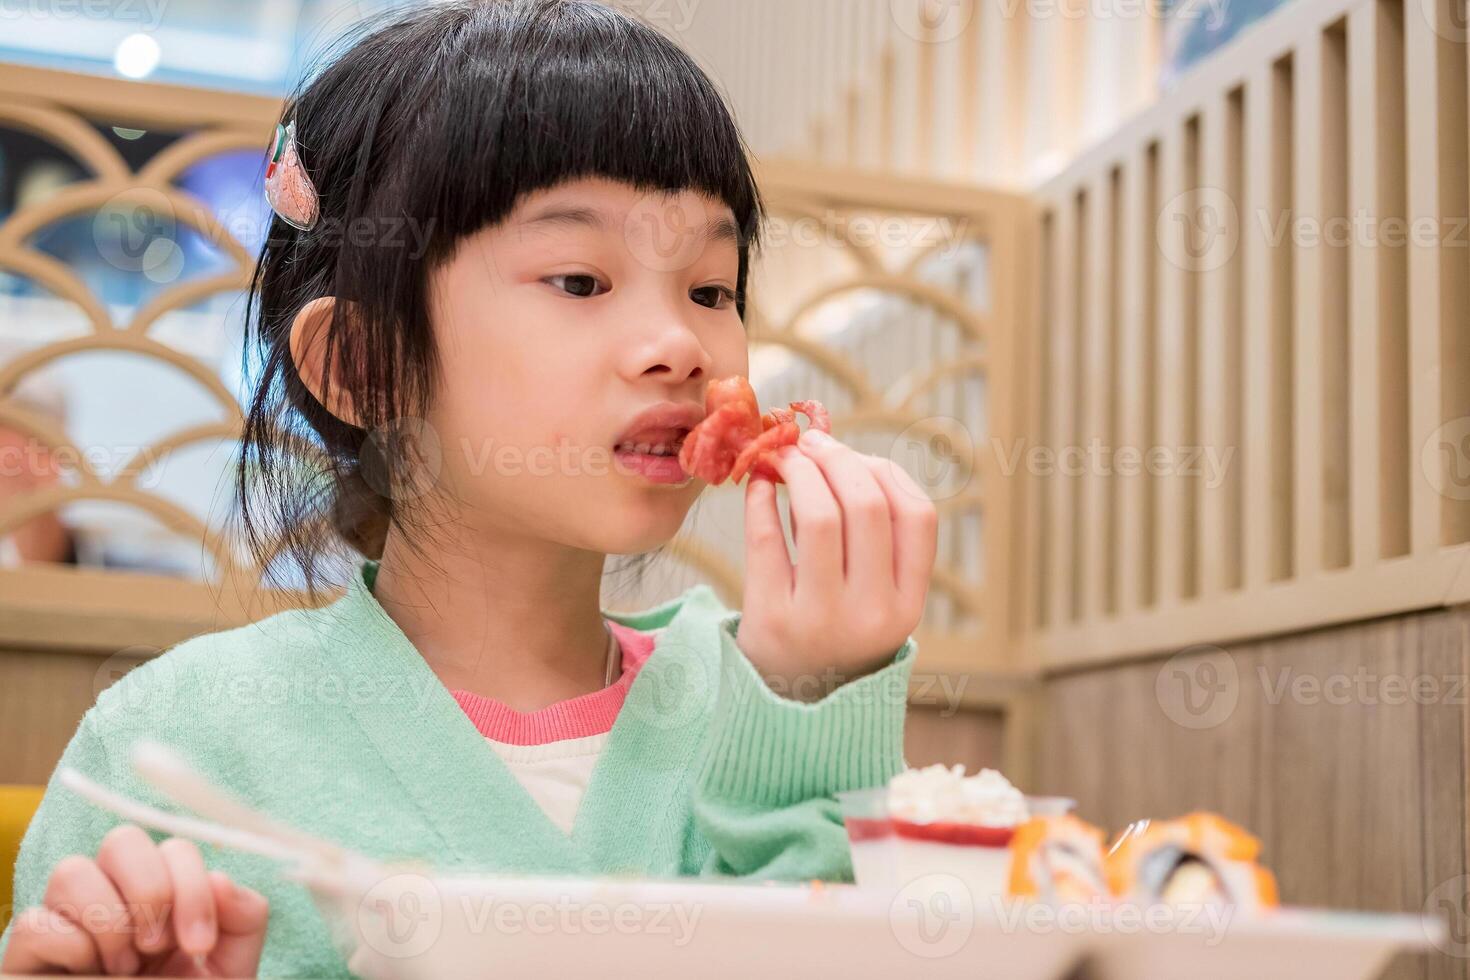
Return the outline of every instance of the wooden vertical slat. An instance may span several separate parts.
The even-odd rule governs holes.
[[[924,321],[931,325],[936,334],[938,363],[951,363],[960,356],[962,339],[954,321],[930,306],[923,305],[920,314]],[[939,549],[949,567],[956,567],[963,555],[963,515],[956,511],[941,523]],[[965,419],[962,386],[956,381],[935,388],[937,414],[963,423]],[[951,266],[925,275],[925,279],[937,285],[950,295],[954,295],[958,284],[958,270]],[[942,490],[947,496],[958,492],[960,472],[952,470]],[[950,623],[956,629],[961,620],[961,612],[957,606],[952,606]],[[971,426],[972,443],[978,443],[982,437]]]
[[[1089,327],[1087,270],[1091,267],[1091,227],[1094,222],[1095,202],[1085,187],[1076,194],[1073,204],[1076,214],[1073,236],[1074,256],[1072,263],[1073,284],[1070,297],[1075,305],[1069,318],[1072,334],[1071,394],[1069,400],[1073,417],[1070,425],[1071,439],[1065,446],[1062,464],[1068,485],[1068,504],[1071,510],[1071,616],[1074,621],[1082,618],[1084,610],[1084,582],[1088,561],[1088,530],[1084,524],[1087,483],[1087,435],[1090,423],[1087,417],[1089,372],[1086,363]]]
[[[827,0],[817,0],[812,5],[811,23],[813,35],[817,40],[818,56],[815,60],[811,80],[812,90],[808,93],[804,119],[811,147],[808,158],[815,161],[829,161],[834,129],[833,93],[841,91],[834,78],[834,53],[837,37]]]
[[[1108,547],[1111,516],[1108,505],[1111,476],[1104,470],[1110,457],[1095,454],[1094,449],[1111,450],[1111,436],[1105,426],[1114,385],[1110,367],[1114,352],[1108,349],[1112,328],[1108,297],[1116,273],[1111,238],[1113,218],[1110,171],[1101,170],[1087,185],[1084,229],[1086,267],[1079,270],[1082,303],[1079,311],[1080,397],[1081,419],[1077,440],[1082,462],[1080,537],[1083,541],[1079,571],[1081,578],[1080,611],[1085,622],[1099,619],[1105,614],[1107,588],[1113,574]]]
[[[1056,261],[1058,221],[1055,209],[1042,210],[1037,245],[1037,262],[1034,339],[1029,351],[1028,435],[1034,434],[1040,448],[1045,448],[1053,437],[1055,412],[1051,396],[1051,352],[1059,274]],[[1026,544],[1031,558],[1025,622],[1039,628],[1050,624],[1050,599],[1053,581],[1053,553],[1052,500],[1054,475],[1034,469],[1023,469],[1028,497],[1035,504],[1027,510]]]
[[[920,107],[921,97],[920,79],[930,46],[912,38],[901,31],[896,31],[892,43],[894,74],[891,122],[894,140],[892,165],[895,169],[908,173],[921,172],[925,157],[922,149],[925,136],[921,128],[922,111]]]
[[[1185,270],[1179,257],[1186,254],[1188,228],[1167,216],[1155,225],[1157,264],[1157,308],[1154,385],[1157,393],[1152,447],[1175,455],[1184,441],[1186,384],[1184,332]],[[1186,487],[1174,466],[1151,475],[1155,490],[1155,590],[1157,605],[1165,608],[1178,602],[1184,594],[1185,537],[1190,533],[1185,520]],[[1185,192],[1185,132],[1181,123],[1168,128],[1159,143],[1158,200],[1163,209]]]
[[[830,75],[832,51],[836,36],[835,25],[828,19],[830,11],[826,0],[814,0],[806,5],[809,10],[808,18],[803,26],[815,49],[806,83],[808,89],[805,93],[802,123],[806,132],[810,148],[807,159],[824,160],[830,132],[827,108],[828,94],[834,90]]]
[[[1003,43],[1005,31],[1011,19],[1004,18],[1001,0],[977,0],[978,47],[975,85],[976,115],[972,151],[975,161],[972,172],[976,181],[986,183],[998,181],[1005,166],[1001,159],[1006,155],[1006,146],[1002,142],[1005,126],[1002,116],[1009,75],[1009,58],[1018,56],[1019,52],[1010,51]]]
[[[1141,304],[1143,315],[1140,332],[1143,353],[1139,372],[1144,384],[1141,395],[1142,427],[1141,452],[1146,454],[1159,444],[1159,393],[1156,384],[1160,354],[1159,302],[1160,296],[1160,273],[1163,263],[1157,232],[1157,221],[1161,205],[1162,152],[1158,141],[1149,141],[1138,160],[1143,169],[1139,252]],[[1145,462],[1140,478],[1142,522],[1140,548],[1140,602],[1148,607],[1159,601],[1159,482],[1151,478]]]
[[[1379,371],[1379,323],[1386,284],[1382,282],[1378,253],[1384,244],[1355,233],[1351,253],[1351,303],[1350,324],[1352,408],[1351,508],[1353,564],[1361,567],[1378,560],[1382,552],[1382,526],[1380,520],[1380,472],[1383,467]],[[1348,22],[1348,60],[1350,165],[1349,192],[1353,207],[1381,227],[1385,216],[1380,183],[1379,126],[1385,124],[1375,90],[1386,81],[1381,72],[1379,48],[1382,42],[1381,3],[1371,2],[1352,10]]]
[[[1243,476],[1240,453],[1244,424],[1243,387],[1244,354],[1243,327],[1241,320],[1242,295],[1246,290],[1243,259],[1239,252],[1239,225],[1235,229],[1234,248],[1221,271],[1225,284],[1224,390],[1225,442],[1208,478],[1223,482],[1226,567],[1224,584],[1226,588],[1240,588],[1244,583],[1243,508]],[[1226,195],[1238,210],[1244,197],[1244,89],[1238,87],[1226,98],[1225,167]]]
[[[814,71],[816,66],[815,53],[811,47],[811,39],[816,35],[812,28],[817,10],[815,3],[809,2],[797,5],[783,5],[778,14],[777,24],[786,34],[781,45],[782,56],[789,61],[780,75],[787,98],[778,111],[782,153],[799,154],[805,150],[809,134],[807,124],[812,117]]]
[[[954,150],[956,161],[955,173],[959,179],[979,182],[984,180],[979,151],[981,99],[981,57],[983,20],[980,0],[975,0],[975,10],[963,34],[956,40],[958,64],[957,82],[959,90]]]
[[[857,64],[857,71],[854,77],[854,117],[858,120],[852,143],[858,148],[853,157],[854,166],[870,168],[878,166],[878,128],[881,111],[879,104],[879,86],[883,80],[879,76],[878,49],[878,20],[873,12],[873,0],[859,0],[854,6],[853,18],[857,21],[857,51],[853,59]]]
[[[1376,0],[1354,10],[1349,19],[1350,195],[1354,212],[1368,215],[1371,221],[1353,243],[1351,324],[1352,366],[1352,461],[1353,563],[1361,567],[1408,550],[1408,501],[1407,352],[1404,320],[1406,276],[1405,247],[1386,234],[1404,220],[1404,81],[1402,5],[1394,0]]]
[[[891,42],[885,42],[879,56],[876,98],[878,108],[876,133],[877,145],[876,165],[885,170],[893,170],[899,165],[902,158],[896,145],[898,129],[895,117],[898,105],[895,90],[898,78],[897,56]]]
[[[1241,94],[1233,90],[1214,101],[1203,115],[1200,192],[1197,216],[1208,239],[1199,243],[1198,258],[1201,276],[1198,356],[1199,400],[1199,455],[1193,462],[1200,472],[1195,480],[1200,510],[1200,594],[1207,597],[1235,587],[1240,583],[1239,470],[1240,416],[1239,301],[1241,289],[1238,253],[1241,193],[1239,149]]]
[[[1144,554],[1144,481],[1142,477],[1142,448],[1144,444],[1144,387],[1148,382],[1144,374],[1144,268],[1145,233],[1144,184],[1145,162],[1137,152],[1123,162],[1119,192],[1114,208],[1114,220],[1119,230],[1119,321],[1117,325],[1117,399],[1119,403],[1119,427],[1116,446],[1118,454],[1136,454],[1140,465],[1134,469],[1118,468],[1117,479],[1117,611],[1125,616],[1136,611],[1141,603]]]
[[[1348,215],[1347,43],[1345,22],[1326,29],[1322,36],[1321,173],[1318,185],[1323,223],[1320,248],[1322,359],[1319,369],[1322,387],[1323,561],[1325,568],[1342,568],[1349,564],[1351,553],[1351,469],[1352,463],[1349,334],[1351,288],[1348,277],[1353,227]]]
[[[1116,444],[1119,453],[1133,454],[1138,464],[1117,476],[1117,611],[1126,616],[1143,606],[1146,593],[1146,563],[1150,558],[1145,528],[1149,520],[1146,473],[1142,465],[1148,442],[1148,394],[1154,385],[1146,355],[1147,334],[1153,329],[1148,292],[1153,258],[1153,214],[1149,204],[1150,157],[1146,149],[1132,155],[1123,163],[1121,193],[1114,217],[1120,232],[1118,356],[1118,390],[1120,429]]]
[[[1168,447],[1171,453],[1170,465],[1183,493],[1180,547],[1181,595],[1189,599],[1198,596],[1200,568],[1200,473],[1190,464],[1202,445],[1200,382],[1200,271],[1196,257],[1215,232],[1203,223],[1206,219],[1201,209],[1204,198],[1200,183],[1201,123],[1196,114],[1186,120],[1183,127],[1182,198],[1180,207],[1174,214],[1185,216],[1185,239],[1183,251],[1173,257],[1175,261],[1182,263],[1180,317],[1176,328],[1180,336],[1181,414],[1179,438]]]
[[[817,29],[824,37],[823,80],[820,93],[820,114],[826,125],[827,138],[824,158],[829,164],[839,162],[835,159],[834,147],[840,148],[842,144],[837,132],[847,81],[844,60],[847,49],[847,36],[851,19],[846,13],[842,0],[823,0]]]
[[[788,110],[781,94],[788,83],[789,66],[786,62],[785,50],[793,31],[787,26],[782,25],[782,4],[777,0],[760,0],[760,33],[756,37],[772,38],[773,58],[759,66],[759,72],[765,77],[761,80],[760,125],[756,132],[764,143],[767,153],[782,153],[781,136]]]
[[[1123,232],[1123,178],[1121,164],[1109,167],[1106,183],[1106,204],[1099,207],[1106,218],[1106,234],[1101,238],[1106,257],[1107,275],[1104,291],[1104,302],[1107,331],[1103,342],[1108,362],[1103,426],[1107,465],[1104,498],[1105,526],[1102,545],[1105,553],[1104,567],[1103,612],[1109,616],[1117,614],[1119,597],[1119,532],[1122,510],[1117,459],[1123,427],[1121,328]]]
[[[1441,162],[1451,152],[1442,144],[1455,136],[1442,131],[1439,101],[1442,93],[1440,67],[1446,51],[1435,31],[1437,17],[1448,16],[1448,5],[1435,0],[1404,17],[1406,77],[1406,132],[1410,150],[1406,167],[1409,216],[1440,216],[1446,193]],[[1440,331],[1449,310],[1445,301],[1445,278],[1448,271],[1439,245],[1411,236],[1409,249],[1408,342],[1411,448],[1416,452],[1438,437],[1441,415]],[[1410,534],[1412,553],[1423,554],[1437,550],[1441,541],[1441,509],[1439,459],[1432,451],[1422,460],[1425,470],[1411,459],[1416,471],[1410,486]]]
[[[988,373],[984,385],[989,434],[1011,447],[1032,433],[1026,426],[1031,395],[1035,385],[1031,357],[1034,334],[1034,291],[1039,275],[1034,252],[1036,238],[1035,217],[1028,207],[1015,207],[1006,234],[993,236],[986,245],[985,282],[993,322],[1011,324],[1011,328],[998,331],[997,341],[986,345],[999,368]],[[1020,641],[1028,592],[1026,566],[1037,552],[1027,550],[1028,530],[1034,510],[1028,497],[1032,479],[1024,468],[1009,478],[991,481],[992,486],[984,491],[984,508],[980,515],[983,537],[983,581],[992,598],[986,632],[1007,664],[1020,664],[1024,655]],[[995,514],[1009,515],[1003,520],[995,520]]]
[[[1049,447],[1058,456],[1074,442],[1075,398],[1076,383],[1074,376],[1076,333],[1075,320],[1077,279],[1075,261],[1077,255],[1076,200],[1069,197],[1058,202],[1053,217],[1052,276],[1049,300],[1050,322],[1047,326],[1049,363],[1047,384],[1042,388],[1048,400],[1050,420]],[[1048,624],[1058,627],[1072,620],[1075,529],[1073,482],[1057,466],[1048,478],[1047,534],[1050,539],[1045,584]]]
[[[1323,384],[1324,252],[1320,246],[1302,247],[1299,240],[1294,243],[1295,263],[1294,335],[1294,398],[1295,574],[1309,577],[1322,569],[1324,553]],[[1322,186],[1323,38],[1315,33],[1296,50],[1294,70],[1294,162],[1293,219],[1302,230],[1320,229],[1324,215]],[[1287,225],[1286,233],[1292,237],[1293,226]]]
[[[1246,277],[1244,329],[1245,420],[1241,463],[1245,482],[1243,522],[1246,587],[1259,588],[1290,573],[1295,542],[1292,529],[1293,433],[1293,251],[1287,227],[1292,172],[1292,67],[1289,60],[1259,67],[1249,78],[1246,100],[1246,187],[1242,234]]]
[[[852,88],[855,73],[854,52],[857,34],[856,17],[838,0],[834,0],[829,22],[835,24],[833,78],[829,110],[832,121],[827,142],[826,162],[835,166],[850,166],[852,150],[850,126],[852,119]]]
[[[781,152],[805,154],[806,148],[806,126],[815,53],[810,46],[808,28],[815,5],[811,2],[801,4],[787,5],[778,14],[783,36],[780,43],[784,54],[791,55],[789,63],[780,67],[782,82],[787,94],[786,103],[778,118]]]
[[[915,129],[914,165],[918,172],[937,176],[946,173],[949,161],[946,154],[948,135],[953,130],[955,119],[954,73],[950,69],[956,47],[954,40],[941,40],[936,33],[939,27],[927,27],[924,39],[915,43],[915,103],[913,109]]]

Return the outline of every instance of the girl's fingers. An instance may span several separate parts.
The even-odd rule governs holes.
[[[136,972],[141,962],[133,946],[126,903],[102,869],[91,858],[73,854],[59,862],[53,869],[42,900],[44,906],[68,919],[91,936],[108,974],[131,974]]]
[[[170,838],[159,844],[158,849],[169,871],[174,895],[173,914],[174,934],[181,949],[190,956],[207,954],[214,948],[217,938],[217,919],[213,893],[202,856],[194,842],[181,838]]]
[[[841,509],[847,581],[861,596],[889,595],[895,586],[893,567],[893,525],[888,498],[861,454],[821,431],[808,429],[801,439],[800,448],[817,463]]]
[[[57,911],[43,906],[33,906],[20,913],[13,922],[10,941],[0,971],[6,974],[22,975],[64,972],[72,974],[95,974],[103,969],[99,950],[92,935]]]
[[[797,564],[794,570],[793,597],[798,604],[813,608],[830,602],[839,595],[843,585],[843,551],[841,510],[825,478],[815,462],[794,446],[787,446],[766,457],[778,471],[786,484],[793,523],[799,518],[801,530],[796,539]]]
[[[228,936],[236,937],[264,931],[269,915],[269,901],[258,892],[235,882],[224,872],[215,870],[207,873],[214,894],[218,916],[218,927],[221,938]]]
[[[132,917],[131,927],[133,944],[140,953],[151,956],[168,951],[174,947],[170,920],[174,898],[172,878],[160,850],[146,831],[134,824],[124,824],[110,830],[101,841],[96,858],[97,865],[104,872],[130,908]]]
[[[215,972],[234,977],[256,976],[269,916],[269,902],[259,893],[235,883],[222,871],[210,871],[207,876],[213,893],[218,919],[219,941],[210,961]]]
[[[754,592],[766,599],[789,599],[792,589],[793,573],[777,502],[776,488],[773,482],[764,478],[753,477],[748,481],[745,498],[746,588],[747,598]]]
[[[863,456],[887,498],[893,518],[894,566],[895,582],[899,593],[911,601],[921,613],[937,551],[938,517],[932,500],[905,470],[890,460],[872,456]]]

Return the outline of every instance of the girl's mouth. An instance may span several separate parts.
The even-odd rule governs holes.
[[[684,484],[693,478],[683,470],[678,457],[683,438],[681,434],[677,439],[658,442],[623,442],[614,447],[615,458],[621,470],[642,476],[652,482],[663,484]]]

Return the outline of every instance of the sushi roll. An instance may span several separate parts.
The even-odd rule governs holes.
[[[1038,900],[1053,904],[1091,901],[1107,897],[1108,891],[1103,866],[1102,831],[1070,815],[1037,816],[1018,828],[1011,844],[1012,857],[1008,892],[1011,897]]]
[[[1148,905],[1160,904],[1174,906],[1217,904],[1253,912],[1279,905],[1276,881],[1271,872],[1257,863],[1260,847],[1258,840],[1241,828],[1212,813],[1194,813],[1176,820],[1150,823],[1147,828],[1126,838],[1106,859],[1104,867],[1109,887],[1116,897]]]

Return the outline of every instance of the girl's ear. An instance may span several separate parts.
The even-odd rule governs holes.
[[[330,403],[322,394],[327,388],[326,341],[337,303],[336,297],[327,296],[313,299],[300,310],[294,319],[289,340],[290,351],[299,376],[313,396],[333,415],[347,424],[358,426],[357,414],[352,404],[350,393],[341,384],[341,378],[335,375],[330,378]]]

